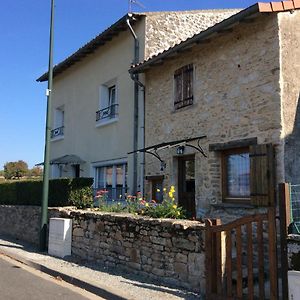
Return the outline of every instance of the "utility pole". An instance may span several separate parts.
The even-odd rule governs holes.
[[[45,141],[44,160],[43,183],[43,190],[41,210],[40,238],[40,250],[42,251],[46,250],[46,241],[48,222],[48,206],[49,184],[50,160],[50,148],[51,126],[51,112],[52,92],[53,70],[53,54],[54,20],[54,0],[51,0],[51,6],[50,29],[49,57],[48,74],[48,87],[46,92],[47,100],[46,124]]]

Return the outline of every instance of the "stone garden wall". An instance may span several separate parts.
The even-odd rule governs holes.
[[[205,287],[204,268],[204,224],[196,221],[161,219],[154,219],[132,215],[75,210],[68,208],[50,208],[49,217],[73,218],[72,254],[82,259],[112,267],[122,268],[126,271],[140,274],[170,285],[203,292]],[[0,206],[0,233],[4,233],[35,244],[38,244],[38,236],[40,207],[20,206],[16,207],[10,206]]]
[[[39,234],[40,218],[41,212],[40,207],[34,206],[18,206],[0,205],[0,234],[6,234],[18,239],[37,245],[38,245],[39,241]]]
[[[289,235],[288,240],[288,257],[289,269],[294,270],[300,271],[300,236],[298,235]]]

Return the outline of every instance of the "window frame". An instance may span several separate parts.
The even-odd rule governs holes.
[[[176,111],[182,108],[190,106],[194,104],[194,66],[192,63],[184,66],[174,71],[173,80],[174,87],[173,102],[173,106],[175,110]],[[180,95],[177,93],[178,89],[178,83],[180,82],[181,87]],[[189,78],[189,84],[185,83],[185,78]],[[185,77],[185,73],[186,74],[190,75],[187,77]]]
[[[118,106],[119,108],[118,99],[118,89],[117,82],[116,80],[112,80],[108,82],[100,85],[99,90],[99,98],[98,109],[96,112],[96,127],[103,125],[104,125],[117,121],[119,116],[119,111]]]
[[[222,189],[222,201],[225,203],[250,204],[251,202],[251,189],[250,180],[249,183],[249,190],[250,192],[248,196],[241,196],[237,197],[231,196],[228,193],[228,162],[227,157],[230,155],[245,153],[247,153],[250,155],[250,148],[248,147],[241,147],[237,148],[233,148],[224,150],[221,153],[221,167]],[[250,157],[249,158],[249,177],[250,175]]]
[[[128,175],[128,167],[127,162],[121,162],[119,163],[109,164],[94,166],[95,170],[94,171],[94,186],[96,190],[106,189],[107,187],[107,174],[106,169],[108,168],[112,168],[112,182],[111,186],[112,192],[112,199],[109,199],[109,201],[113,200],[116,201],[125,200],[125,195],[128,189],[127,177]],[[120,167],[118,166],[122,166],[122,193],[123,195],[121,199],[116,197],[117,187],[118,187],[117,180],[117,167]],[[103,172],[103,186],[98,186],[100,176],[99,175],[100,172]],[[124,195],[123,193],[124,190]]]
[[[52,123],[53,125],[51,131],[51,141],[55,141],[59,140],[64,139],[65,118],[65,107],[63,104],[62,106],[56,107],[54,110],[53,122]]]

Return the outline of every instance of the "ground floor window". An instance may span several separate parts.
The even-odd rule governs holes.
[[[146,180],[151,183],[151,200],[155,200],[155,202],[160,203],[163,201],[163,184],[164,176],[146,176]]]
[[[227,150],[222,152],[222,168],[223,190],[223,197],[224,201],[250,201],[250,162],[249,149],[247,146],[246,148],[242,148]]]
[[[63,176],[63,165],[52,164],[51,167],[52,175],[51,173],[51,178],[53,179],[62,178]]]
[[[117,165],[112,165],[97,167],[95,169],[95,187],[98,191],[102,189],[108,191],[107,196],[108,200],[115,200],[113,201],[125,200],[125,194],[127,191],[127,164],[115,164]]]

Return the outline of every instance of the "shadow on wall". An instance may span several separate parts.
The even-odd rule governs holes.
[[[300,95],[299,93],[294,124],[292,133],[285,138],[285,151],[284,155],[285,173],[285,181],[294,184],[300,184]]]

